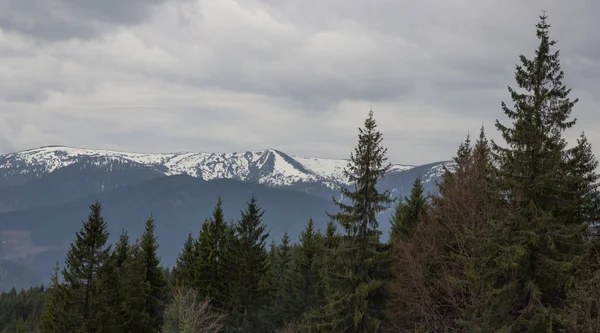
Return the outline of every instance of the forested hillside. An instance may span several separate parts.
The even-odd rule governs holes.
[[[224,217],[223,206],[228,202],[217,197],[212,212],[200,225],[200,232],[183,237],[174,267],[166,267],[158,254],[161,239],[156,237],[157,217],[149,215],[139,239],[124,230],[111,242],[109,220],[104,217],[104,206],[98,202],[92,203],[69,248],[46,287],[36,287],[20,293],[14,290],[0,295],[0,328],[6,332],[160,332],[164,333],[251,332],[324,332],[333,333],[416,332],[600,332],[600,239],[595,229],[599,211],[597,161],[583,132],[576,142],[566,142],[566,133],[577,123],[572,113],[578,101],[565,84],[555,43],[550,37],[546,16],[542,16],[535,29],[539,42],[532,56],[521,56],[515,71],[515,84],[507,89],[511,101],[500,104],[506,120],[498,120],[495,125],[504,142],[488,140],[484,127],[476,138],[467,138],[456,150],[453,169],[444,171],[437,193],[428,197],[421,178],[416,178],[410,194],[398,201],[378,186],[388,171],[387,149],[372,110],[358,132],[358,141],[343,174],[349,185],[342,188],[343,200],[334,197],[332,206],[325,209],[329,222],[320,226],[308,217],[298,238],[285,232],[273,243],[263,218],[267,211],[257,196],[249,194],[234,221]],[[380,212],[393,208],[389,240],[382,241]]]

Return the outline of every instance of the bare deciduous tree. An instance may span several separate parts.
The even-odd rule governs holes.
[[[221,332],[224,324],[225,315],[215,310],[211,307],[209,299],[199,300],[198,293],[194,290],[184,288],[180,286],[175,289],[172,301],[167,307],[165,311],[165,323],[161,333],[216,333]]]

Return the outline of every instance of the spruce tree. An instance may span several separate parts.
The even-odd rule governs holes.
[[[152,216],[146,221],[145,230],[141,237],[138,255],[142,263],[144,272],[144,281],[149,285],[149,292],[146,296],[146,311],[150,318],[150,324],[146,331],[150,333],[159,331],[163,324],[163,313],[167,296],[167,282],[163,273],[160,259],[157,252],[158,248],[157,239],[155,235],[155,223]]]
[[[172,275],[176,285],[186,285],[191,287],[196,285],[195,276],[195,265],[199,257],[198,250],[197,241],[190,232],[184,244],[182,251],[177,256],[175,266],[173,270]]]
[[[235,238],[230,253],[233,264],[231,266],[233,275],[232,294],[230,299],[233,307],[227,327],[228,331],[251,332],[262,332],[265,324],[263,311],[268,300],[267,286],[265,283],[268,279],[269,268],[268,264],[269,260],[265,242],[270,235],[262,221],[263,211],[258,205],[256,197],[252,196],[246,210],[242,212],[240,221],[234,225],[235,231]]]
[[[217,204],[213,211],[211,219],[206,220],[202,227],[199,237],[198,243],[198,256],[197,263],[195,267],[198,280],[194,285],[200,294],[211,299],[213,306],[218,309],[222,309],[224,307],[228,297],[228,289],[229,281],[226,258],[228,249],[228,226],[223,214],[222,203],[221,198],[218,198]]]
[[[120,286],[122,280],[121,275],[124,270],[124,264],[127,260],[129,255],[129,238],[125,230],[122,230],[119,239],[110,255],[104,264],[100,273],[99,280],[99,286],[104,292],[104,308],[101,321],[102,326],[98,328],[98,332],[123,332],[121,327],[123,320],[121,312],[121,304],[126,301],[124,293]]]
[[[282,238],[280,245],[275,253],[275,261],[276,265],[271,269],[274,271],[274,280],[272,284],[274,294],[273,305],[274,324],[279,327],[290,320],[294,314],[293,311],[293,302],[292,267],[293,263],[292,258],[292,248],[289,236],[287,232],[285,232]]]
[[[496,121],[496,126],[506,142],[506,148],[492,142],[493,151],[497,161],[500,190],[514,214],[504,221],[498,221],[492,225],[493,231],[482,243],[486,247],[485,263],[476,267],[475,275],[479,277],[478,288],[484,292],[471,317],[472,328],[485,331],[524,332],[559,332],[564,328],[561,322],[566,315],[566,300],[585,264],[588,245],[589,216],[574,213],[589,208],[588,195],[592,185],[573,167],[573,163],[583,170],[595,163],[592,157],[574,162],[574,150],[568,149],[563,133],[576,123],[569,118],[576,101],[569,98],[570,91],[562,82],[564,77],[559,60],[559,52],[550,50],[556,43],[549,38],[549,25],[544,14],[537,25],[538,47],[532,60],[521,55],[521,64],[516,67],[515,79],[519,89],[508,88],[515,105],[512,109],[502,102],[503,113],[512,121],[511,127]]]
[[[27,333],[27,327],[25,322],[22,317],[19,317],[17,321],[15,332],[18,333]]]
[[[57,263],[50,281],[49,289],[48,287],[46,297],[44,308],[40,316],[40,327],[42,332],[47,333],[60,333],[72,331],[71,324],[70,313],[67,306],[69,296],[68,291],[63,284],[60,283],[58,274],[60,269],[58,263]]]
[[[414,230],[419,219],[424,217],[429,207],[427,200],[424,194],[424,190],[421,178],[419,176],[413,184],[410,197],[405,197],[403,202],[399,202],[396,208],[395,214],[392,218],[392,223],[390,239],[393,242],[396,238],[406,239],[410,238]]]
[[[128,234],[123,230],[113,251],[103,267],[102,282],[101,286],[105,292],[106,296],[105,310],[103,314],[103,326],[98,332],[121,333],[146,331],[150,324],[150,316],[146,308],[146,298],[150,291],[149,284],[145,279],[145,267],[139,252],[139,244],[130,245]]]
[[[299,251],[298,256],[294,263],[294,274],[293,278],[295,310],[295,317],[299,318],[311,309],[316,308],[321,305],[321,299],[320,295],[321,281],[319,273],[319,261],[321,253],[320,245],[321,237],[320,233],[314,229],[314,223],[311,217],[308,222],[305,229],[301,233],[299,240]]]
[[[96,332],[101,325],[98,321],[104,308],[104,292],[99,286],[99,276],[104,263],[110,255],[111,246],[105,246],[109,235],[107,225],[102,215],[102,206],[98,201],[90,206],[90,213],[87,221],[83,222],[81,230],[76,233],[76,242],[72,243],[67,255],[65,265],[62,271],[64,286],[68,291],[67,308],[69,315],[69,331]]]
[[[329,276],[333,290],[327,296],[327,303],[314,321],[311,331],[322,332],[346,332],[367,333],[379,331],[382,320],[383,292],[388,262],[388,251],[379,241],[381,233],[376,216],[389,207],[392,202],[389,191],[379,192],[376,185],[389,169],[390,164],[386,164],[386,149],[381,144],[383,135],[378,130],[372,111],[370,111],[363,128],[359,129],[359,140],[344,174],[355,187],[354,191],[342,189],[343,197],[349,199],[348,203],[333,199],[341,212],[328,215],[340,224],[345,232],[338,247],[333,253],[335,260],[332,272]]]
[[[158,320],[152,317],[152,313],[148,308],[153,304],[148,302],[148,298],[152,296],[153,288],[152,281],[148,280],[147,257],[143,250],[142,243],[137,240],[134,244],[129,247],[129,254],[123,264],[123,269],[119,277],[119,282],[120,288],[123,294],[123,301],[120,308],[121,318],[123,318],[121,328],[123,332],[152,332]],[[162,314],[158,322],[162,321]]]
[[[333,294],[336,286],[334,281],[329,277],[333,276],[333,269],[335,266],[336,261],[335,254],[340,244],[341,238],[337,230],[337,227],[334,221],[328,221],[321,249],[321,255],[319,275],[322,282],[322,286],[320,289],[320,295],[322,300],[324,301],[327,294]]]

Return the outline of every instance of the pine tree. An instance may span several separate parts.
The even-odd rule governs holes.
[[[429,207],[427,200],[424,194],[424,190],[421,178],[417,177],[414,183],[411,192],[410,197],[405,197],[404,202],[399,202],[396,208],[395,214],[392,218],[392,223],[390,239],[392,242],[397,238],[407,239],[411,237],[419,218],[423,218]]]
[[[520,56],[521,65],[516,66],[515,77],[519,90],[508,88],[514,103],[513,110],[502,102],[502,109],[513,125],[509,127],[497,121],[496,126],[507,143],[507,147],[502,147],[492,142],[493,151],[499,168],[499,181],[500,189],[514,214],[508,219],[492,224],[493,232],[481,242],[486,246],[485,256],[488,260],[475,271],[483,296],[471,318],[472,327],[484,331],[520,332],[524,331],[557,332],[563,328],[561,321],[566,315],[566,298],[578,277],[585,262],[590,221],[585,214],[573,214],[578,211],[585,211],[589,204],[585,198],[591,187],[588,179],[584,179],[571,163],[578,164],[581,169],[586,169],[594,163],[591,157],[574,162],[574,151],[568,149],[562,133],[575,124],[575,120],[568,120],[576,101],[569,98],[570,91],[562,82],[564,75],[560,67],[558,51],[551,53],[550,48],[556,44],[549,37],[549,25],[544,14],[537,25],[537,36],[540,42],[533,59]]]
[[[161,267],[161,263],[157,253],[158,247],[157,239],[155,235],[155,223],[152,216],[146,221],[145,230],[141,237],[140,246],[140,250],[138,256],[143,264],[145,281],[148,283],[150,289],[146,299],[146,311],[151,319],[150,324],[146,332],[158,332],[163,324],[163,313],[167,296],[167,283]]]
[[[258,205],[256,197],[252,196],[238,223],[234,225],[236,238],[230,253],[233,263],[233,280],[231,302],[233,307],[228,326],[228,331],[253,332],[262,332],[264,324],[263,319],[263,314],[268,298],[267,287],[265,283],[268,279],[269,268],[268,264],[269,260],[265,241],[270,236],[261,220],[264,213]]]
[[[378,181],[384,176],[390,165],[386,163],[386,149],[381,146],[382,134],[378,131],[372,110],[360,131],[358,144],[344,173],[348,180],[356,186],[354,191],[343,189],[341,194],[351,202],[346,203],[333,199],[341,212],[328,215],[340,224],[345,232],[340,244],[333,254],[335,258],[333,270],[329,277],[333,291],[327,294],[327,303],[309,330],[319,332],[355,332],[359,333],[378,332],[382,321],[383,290],[388,262],[388,251],[379,241],[381,232],[378,228],[377,215],[389,207],[392,201],[389,191],[379,192],[377,188]]]
[[[102,290],[99,286],[99,276],[102,266],[109,256],[112,246],[105,246],[109,235],[107,225],[102,215],[101,203],[97,202],[90,206],[90,213],[87,221],[84,221],[81,230],[76,233],[76,242],[71,244],[62,273],[65,287],[68,291],[67,308],[69,315],[69,331],[78,330],[85,332],[95,332],[101,324],[97,321],[102,316],[104,295]]]

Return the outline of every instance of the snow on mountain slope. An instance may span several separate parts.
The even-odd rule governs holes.
[[[48,146],[15,153],[0,155],[0,172],[5,178],[16,174],[33,176],[37,178],[65,167],[78,163],[108,164],[112,162],[130,163],[152,168],[167,175],[185,174],[207,180],[222,178],[227,178],[245,181],[253,181],[271,186],[287,186],[299,183],[321,182],[329,187],[347,183],[343,174],[343,170],[349,161],[342,159],[331,159],[291,156],[279,151],[272,149],[261,151],[253,151],[230,153],[181,152],[177,153],[134,153],[95,149],[86,149],[61,146]],[[399,165],[393,165],[392,171],[401,171],[409,169],[413,166]]]
[[[301,163],[306,167],[324,178],[335,180],[339,182],[346,183],[345,178],[343,173],[348,164],[349,160],[345,159],[333,159],[321,158],[305,157],[293,156],[294,159]],[[408,170],[414,168],[414,166],[399,164],[393,164],[390,169],[390,172],[399,172]]]

